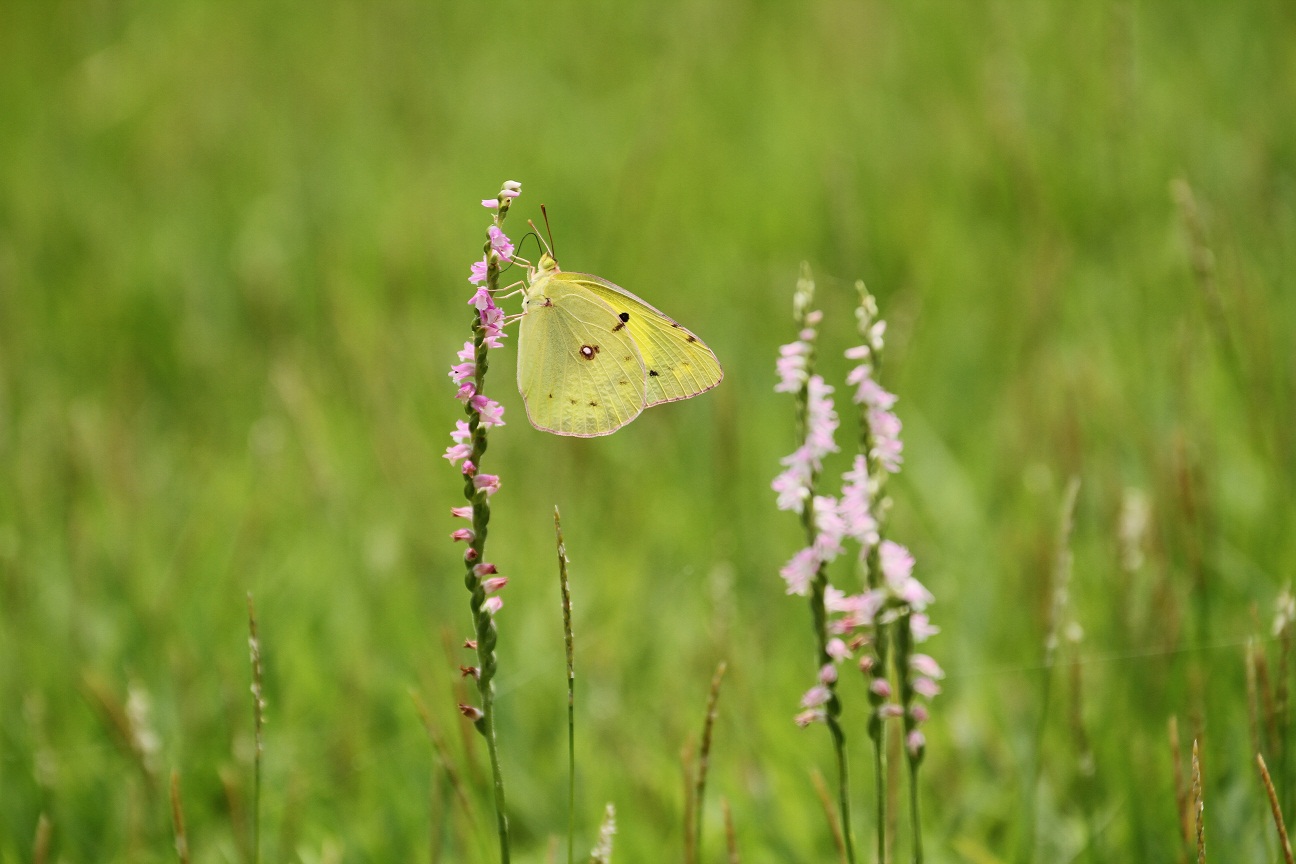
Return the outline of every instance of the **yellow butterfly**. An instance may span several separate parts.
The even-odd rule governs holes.
[[[526,285],[518,343],[518,384],[530,421],[537,429],[563,435],[590,437],[610,434],[635,418],[645,407],[695,396],[716,386],[724,375],[714,353],[694,335],[640,298],[597,276],[560,271],[554,257],[544,252]]]

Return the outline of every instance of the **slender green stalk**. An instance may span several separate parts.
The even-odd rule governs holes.
[[[694,810],[693,822],[694,828],[694,843],[693,860],[700,862],[701,858],[704,797],[714,725],[717,714],[717,706],[720,688],[727,666],[722,660],[718,665],[713,677],[709,692],[699,753],[694,790],[692,797]]]
[[[574,724],[574,639],[572,623],[572,608],[567,568],[569,561],[567,557],[562,533],[559,510],[555,505],[554,514],[566,656],[567,684],[568,767],[569,773],[568,806],[568,864],[574,864],[575,789]]]
[[[170,798],[175,850],[180,864],[190,864],[189,844],[184,822],[178,771],[172,770],[170,780]]]
[[[260,807],[264,745],[263,735],[265,702],[263,696],[263,673],[260,646],[252,595],[248,591],[247,600],[249,627],[249,645],[252,679],[251,691],[253,696],[254,720],[254,783],[252,809],[252,863],[258,864],[260,849]]]

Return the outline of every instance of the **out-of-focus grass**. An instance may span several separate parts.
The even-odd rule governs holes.
[[[439,457],[457,413],[444,371],[467,330],[467,273],[486,223],[478,202],[508,177],[525,183],[511,230],[548,203],[564,267],[597,272],[647,297],[701,333],[725,362],[725,384],[703,398],[654,410],[608,440],[566,441],[530,430],[512,386],[511,350],[494,354],[490,385],[510,413],[487,458],[505,479],[492,522],[492,556],[512,579],[501,618],[501,733],[519,860],[535,860],[564,823],[562,645],[549,513],[563,507],[577,611],[581,815],[590,837],[605,799],[619,806],[618,861],[658,862],[677,853],[682,825],[678,749],[697,727],[713,662],[729,658],[710,785],[731,800],[748,860],[826,860],[831,853],[807,772],[830,765],[822,729],[795,730],[789,719],[813,672],[805,604],[782,597],[776,570],[798,541],[794,519],[775,512],[768,482],[792,440],[791,401],[771,393],[776,345],[792,337],[787,302],[800,258],[815,264],[826,311],[824,369],[842,373],[855,277],[867,278],[891,324],[885,380],[898,394],[909,449],[894,495],[893,535],[913,548],[944,632],[930,647],[951,673],[931,725],[924,797],[931,860],[1014,858],[1023,848],[1025,800],[1036,795],[1041,861],[1081,851],[1089,801],[1095,854],[1167,859],[1176,844],[1166,718],[1203,730],[1209,841],[1258,861],[1269,825],[1248,752],[1241,640],[1265,632],[1274,595],[1296,568],[1293,413],[1296,244],[1296,18],[1289,4],[1263,0],[1214,8],[1164,3],[678,3],[574,9],[532,4],[10,3],[0,36],[0,859],[27,860],[42,811],[62,860],[160,860],[169,857],[165,773],[180,769],[195,861],[236,857],[251,790],[244,591],[257,597],[269,699],[264,831],[268,859],[405,859],[426,855],[435,764],[407,690],[420,691],[457,754],[462,749],[446,650],[469,625],[449,517],[460,482]],[[1070,613],[1083,628],[1084,717],[1098,766],[1092,781],[1080,775],[1060,676],[1039,754],[1040,663],[1060,495],[1070,475],[1082,477]],[[1170,186],[1181,177],[1197,196],[1237,362],[1215,340]],[[1142,569],[1121,571],[1116,538],[1120,500],[1131,487],[1147,496],[1153,516]],[[157,753],[132,757],[110,722],[132,689],[148,700]],[[867,765],[860,682],[845,681],[858,773]]]

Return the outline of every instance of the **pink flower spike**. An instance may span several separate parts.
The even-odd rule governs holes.
[[[461,714],[470,720],[475,722],[479,720],[484,716],[482,711],[474,706],[460,703],[457,707]]]
[[[490,562],[483,562],[474,566],[474,575],[480,578],[484,576],[494,575],[498,573],[497,566]]]
[[[918,677],[913,682],[913,688],[916,693],[929,699],[938,695],[941,691],[940,685],[930,678]]]
[[[467,304],[474,306],[480,311],[494,307],[493,299],[487,287],[481,285],[470,299]]]
[[[457,354],[457,358],[463,362],[475,362],[475,349],[473,341],[469,340],[464,342],[464,346]]]
[[[496,593],[501,590],[508,584],[508,577],[495,577],[483,581],[482,586],[483,590],[489,594]]]
[[[870,684],[869,689],[874,695],[887,700],[891,695],[892,689],[889,682],[884,678],[874,678]]]
[[[916,758],[922,753],[925,747],[925,737],[922,732],[913,729],[906,738],[906,747],[912,758]]]
[[[482,199],[481,204],[484,208],[491,209],[495,209],[499,206],[499,202],[498,198],[489,198],[487,199]]]
[[[476,466],[470,459],[464,462],[462,469],[462,474],[465,476],[474,476],[476,472]]]
[[[463,443],[469,440],[471,436],[471,430],[467,421],[460,420],[456,422],[456,429],[451,434],[452,440],[458,443]]]
[[[464,382],[456,393],[455,398],[460,401],[467,403],[476,393],[475,383],[471,382]]]
[[[460,507],[455,507],[451,508],[451,515],[456,518],[460,518],[471,519],[473,516],[473,508],[470,506],[464,506]]]
[[[499,612],[504,604],[503,599],[496,595],[487,598],[483,604],[483,609],[487,614],[494,615]]]
[[[913,654],[910,659],[910,667],[920,675],[935,679],[942,679],[945,674],[937,662],[931,656],[924,654]]]
[[[801,705],[804,708],[816,708],[828,702],[831,697],[831,691],[826,687],[821,685],[817,685],[806,692],[802,698]]]
[[[835,665],[830,663],[822,666],[820,670],[818,678],[821,684],[826,685],[831,685],[837,681],[838,675]]]
[[[838,638],[834,638],[829,640],[826,646],[826,653],[835,661],[840,662],[849,657],[850,653],[849,649],[844,641]]]
[[[493,495],[499,489],[500,481],[498,475],[482,474],[478,474],[473,477],[474,488],[479,491],[484,491],[487,496]]]
[[[451,539],[457,542],[459,541],[470,542],[474,539],[475,535],[471,529],[465,528],[461,528],[451,533]]]
[[[485,259],[475,262],[471,265],[470,272],[469,283],[475,285],[479,285],[488,279],[488,265]]]

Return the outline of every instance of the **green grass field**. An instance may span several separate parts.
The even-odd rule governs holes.
[[[471,622],[449,507],[462,503],[461,478],[441,457],[460,409],[445,373],[470,329],[468,265],[479,256],[488,216],[479,203],[508,178],[524,184],[508,226],[517,241],[545,203],[565,268],[598,273],[655,303],[705,337],[726,368],[723,385],[698,399],[653,409],[610,438],[573,441],[531,429],[514,384],[514,338],[493,355],[487,391],[507,407],[484,466],[504,479],[493,510],[490,556],[511,579],[499,624],[498,714],[515,862],[543,862],[566,830],[566,690],[551,510],[562,510],[576,611],[577,859],[591,846],[606,801],[618,807],[617,863],[683,859],[683,748],[697,745],[712,669],[729,661],[711,756],[703,860],[725,860],[720,799],[729,801],[744,863],[837,860],[813,774],[836,782],[827,731],[791,723],[816,668],[807,602],[786,596],[777,571],[803,541],[794,515],[776,510],[769,483],[795,442],[794,399],[773,391],[777,346],[796,338],[790,300],[801,260],[814,266],[822,308],[821,369],[843,396],[857,277],[867,281],[889,323],[883,383],[899,395],[906,448],[888,531],[913,551],[942,633],[925,646],[949,673],[933,706],[920,791],[928,862],[1189,861],[1178,818],[1168,722],[1200,743],[1209,859],[1280,861],[1274,823],[1253,762],[1257,721],[1288,821],[1296,819],[1296,762],[1285,696],[1296,682],[1271,629],[1277,596],[1296,574],[1296,12],[1291,2],[885,2],[585,4],[412,2],[14,2],[0,11],[0,862],[173,862],[169,775],[178,771],[193,862],[250,862],[254,750],[245,595],[255,597],[268,705],[260,812],[261,861],[496,861],[486,754],[456,711]],[[860,861],[872,860],[873,802],[864,679],[842,676]],[[1080,479],[1066,620],[1079,625],[1044,669],[1063,490]],[[472,807],[455,806],[415,700],[445,743]],[[1269,658],[1256,681],[1258,721],[1248,711],[1247,641]],[[1133,561],[1120,524],[1142,502],[1149,517]],[[909,860],[908,828],[899,813],[894,860]]]

